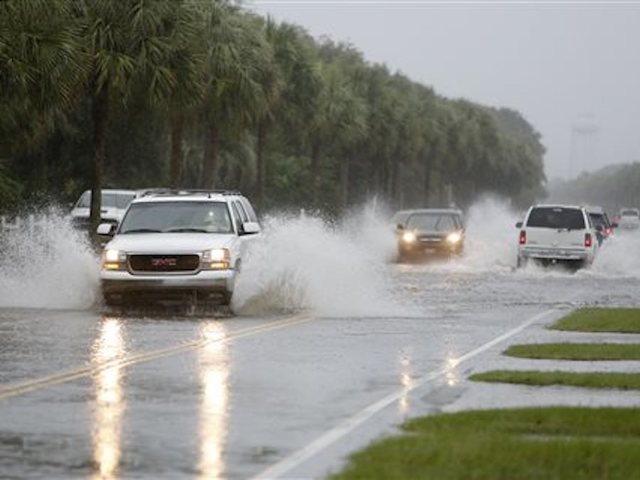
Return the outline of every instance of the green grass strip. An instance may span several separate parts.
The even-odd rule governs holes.
[[[586,309],[580,309],[561,319],[548,328],[557,330],[591,332],[635,333],[640,333],[640,309],[630,308],[616,308],[612,309],[590,308]]]
[[[604,343],[600,344],[590,343],[547,343],[543,344],[535,344],[513,345],[503,352],[506,355],[515,357],[537,359],[550,359],[583,361],[614,360],[640,360],[640,344],[620,344]]]
[[[640,409],[610,408],[550,407],[540,408],[472,411],[424,417],[410,421],[403,426],[404,434],[379,441],[352,456],[344,470],[330,478],[334,480],[377,480],[424,479],[453,480],[471,479],[568,480],[624,479],[637,478],[640,471]]]
[[[612,389],[633,390],[640,389],[640,373],[590,372],[541,371],[497,370],[475,374],[469,377],[470,380],[487,382],[519,384],[541,386],[570,386],[600,389]]]

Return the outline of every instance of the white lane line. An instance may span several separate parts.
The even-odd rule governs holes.
[[[297,451],[253,477],[252,480],[264,480],[281,478],[288,472],[319,453],[354,430],[359,426],[390,405],[398,401],[409,392],[445,375],[462,363],[486,351],[501,342],[517,334],[533,324],[549,316],[554,315],[562,310],[551,309],[535,315],[517,327],[503,334],[467,353],[448,362],[446,366],[428,373],[411,385],[388,395],[363,409],[334,428],[326,432],[306,446]]]

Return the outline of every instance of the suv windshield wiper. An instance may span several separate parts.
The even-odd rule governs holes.
[[[211,232],[205,229],[197,228],[189,228],[185,227],[183,228],[174,228],[165,230],[164,233],[211,233]]]
[[[133,229],[122,232],[123,234],[134,233],[161,233],[161,231],[156,229],[140,228],[138,229]]]

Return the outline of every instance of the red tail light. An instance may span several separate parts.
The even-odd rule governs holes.
[[[520,231],[519,240],[519,244],[522,245],[526,244],[527,239],[526,232],[527,231],[522,230]]]
[[[585,236],[584,245],[587,249],[588,248],[592,247],[592,237],[590,233],[586,233]]]

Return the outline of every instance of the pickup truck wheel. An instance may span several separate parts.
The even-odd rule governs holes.
[[[105,306],[110,307],[118,307],[123,305],[124,301],[123,297],[121,296],[110,294],[103,294],[103,302]]]

